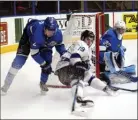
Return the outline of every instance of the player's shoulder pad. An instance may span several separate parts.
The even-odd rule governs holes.
[[[114,29],[113,28],[109,28],[111,29],[107,30],[107,35],[110,36],[114,36],[112,35],[116,34]]]
[[[112,28],[111,28],[107,30],[101,38],[101,40],[104,39],[108,40],[112,39],[112,38],[114,35],[115,34]]]
[[[36,22],[35,22],[32,28],[33,42],[35,42],[37,44],[44,44],[45,40],[44,31],[44,22],[42,21],[38,21]],[[30,31],[31,33],[31,28]],[[31,26],[30,25],[30,27],[31,27]]]

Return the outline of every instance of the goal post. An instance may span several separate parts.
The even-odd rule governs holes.
[[[63,43],[64,43],[66,48],[67,48],[74,42],[78,40],[80,40],[80,36],[82,31],[87,30],[91,30],[95,35],[95,41],[92,46],[92,57],[93,55],[92,63],[94,64],[95,68],[95,74],[98,78],[99,76],[100,71],[99,60],[99,43],[101,35],[103,34],[105,29],[104,20],[104,13],[98,12],[100,13],[76,13],[72,14],[69,21],[68,22],[66,29],[63,34]],[[59,84],[59,79],[57,83],[56,81],[54,84],[50,82],[50,78],[48,81],[48,85],[49,87],[62,88],[68,88],[69,86],[65,87],[67,86],[62,85],[62,83]],[[57,57],[57,52],[56,54],[55,52],[53,61],[54,63],[53,67],[55,67],[57,62],[59,59],[58,55]],[[58,85],[55,84],[58,83]],[[56,79],[58,79],[57,77]]]
[[[93,48],[94,46],[93,50],[95,51],[95,56],[96,58],[95,63],[96,61],[95,65],[96,69],[95,72],[96,70],[96,76],[99,77],[100,70],[99,66],[98,62],[99,64],[99,40],[101,36],[104,32],[105,28],[104,21],[104,13],[78,13],[76,14],[72,14],[72,15],[69,21],[66,29],[64,33],[63,32],[63,37],[64,43],[66,46],[67,47],[71,44],[77,40],[81,40],[80,39],[81,32],[87,29],[87,30],[91,30],[95,35],[95,42]]]

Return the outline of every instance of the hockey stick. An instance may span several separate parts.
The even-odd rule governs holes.
[[[78,79],[75,92],[73,101],[72,105],[71,112],[75,111],[75,106],[76,100],[78,89],[79,83],[79,79]]]
[[[138,90],[138,89],[130,89],[118,87],[110,85],[108,86],[115,91],[121,90],[126,91],[133,92],[137,92]]]

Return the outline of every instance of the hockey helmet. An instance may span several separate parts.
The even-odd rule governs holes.
[[[117,21],[114,26],[115,29],[121,28],[125,30],[126,29],[126,25],[124,21],[120,20],[122,21]]]
[[[86,30],[82,32],[81,35],[81,40],[83,40],[84,42],[85,38],[87,38],[92,41],[94,40],[95,36],[93,32],[88,30]]]
[[[44,25],[45,29],[52,30],[50,31],[55,31],[58,27],[58,25],[56,19],[53,17],[47,17],[44,22]]]

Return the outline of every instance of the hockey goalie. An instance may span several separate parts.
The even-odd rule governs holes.
[[[135,65],[125,66],[125,54],[126,48],[122,45],[122,41],[123,35],[124,34],[126,29],[126,25],[124,21],[121,20],[116,22],[113,28],[111,28],[105,32],[103,36],[101,38],[100,42],[100,46],[101,46],[105,47],[105,51],[100,51],[100,70],[101,74],[100,75],[101,79],[107,82],[107,84],[118,84],[118,83],[122,84],[130,82],[137,82],[138,80],[138,78],[134,75],[136,74]]]
[[[84,30],[81,34],[80,40],[79,40],[75,42],[68,48],[68,52],[65,53],[60,59],[56,67],[56,69],[55,73],[59,78],[60,82],[65,85],[70,85],[73,95],[77,94],[75,98],[76,100],[76,105],[80,107],[83,106],[87,107],[91,107],[95,104],[94,103],[92,100],[85,97],[83,97],[83,88],[84,88],[86,84],[94,88],[102,91],[108,94],[109,95],[114,95],[116,92],[110,88],[107,84],[96,77],[95,76],[93,72],[93,67],[91,60],[91,50],[90,48],[95,39],[95,36],[93,32],[88,30]],[[78,89],[77,93],[75,93],[76,87],[77,86],[78,86],[77,89]]]

